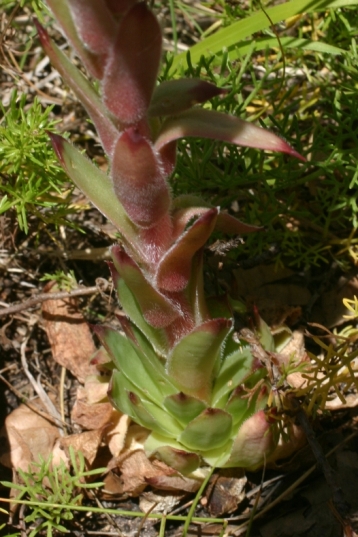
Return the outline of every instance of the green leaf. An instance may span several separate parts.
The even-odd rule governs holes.
[[[144,318],[136,298],[123,279],[119,277],[116,271],[112,272],[112,276],[115,287],[117,291],[120,302],[124,311],[128,316],[134,325],[137,326],[151,344],[156,352],[162,357],[166,357],[169,349],[169,344],[167,336],[163,329],[156,329],[149,325]]]
[[[132,382],[120,372],[115,372],[111,382],[110,397],[117,408],[131,417],[138,423],[152,431],[170,438],[176,438],[180,433],[182,428],[178,422],[169,414],[159,406],[153,403],[140,394]]]
[[[54,67],[58,70],[64,81],[68,84],[87,111],[94,123],[101,140],[103,147],[107,154],[112,154],[114,145],[119,135],[119,131],[115,126],[109,112],[96,92],[93,87],[80,71],[55,44],[49,37],[46,31],[37,23],[37,27],[42,46],[49,57]]]
[[[253,358],[249,347],[243,347],[241,346],[234,352],[224,358],[222,362],[220,370],[216,378],[213,389],[212,402],[213,406],[221,406],[226,403],[227,396],[253,372]],[[263,375],[266,371],[263,367]]]
[[[280,36],[280,42],[283,48],[294,48],[335,55],[343,54],[345,50],[329,44],[319,41],[313,41],[306,39]],[[280,48],[277,38],[267,37],[269,38],[255,39],[254,43],[245,41],[237,43],[233,49],[228,52],[228,59],[231,61],[250,53],[250,52],[259,50],[274,49]],[[252,45],[254,45],[254,49],[252,49]]]
[[[201,401],[195,398],[181,392],[176,394],[166,397],[163,402],[164,407],[182,424],[185,426],[191,421],[199,415],[207,406]]]
[[[204,323],[182,338],[173,349],[167,360],[167,372],[181,391],[198,399],[206,402],[210,402],[213,377],[213,371],[221,352],[223,343],[231,327],[231,321],[226,319],[214,319]]]
[[[155,88],[152,98],[148,113],[151,117],[158,116],[174,115],[190,108],[196,104],[200,103],[226,92],[227,91],[203,80],[193,78],[187,79],[183,78],[179,79],[165,81]]]
[[[173,303],[153,287],[136,263],[117,244],[111,248],[111,255],[115,266],[119,274],[123,279],[135,297],[145,319],[150,325],[156,328],[162,328],[167,326],[179,317],[180,313]]]
[[[174,117],[167,119],[164,123],[160,132],[155,142],[155,146],[158,150],[167,144],[175,140],[182,138],[195,137],[219,140],[241,146],[281,152],[286,153],[299,159],[305,162],[305,158],[300,155],[288,144],[274,133],[243,120],[237,117],[212,110],[195,108]]]
[[[138,388],[145,398],[156,403],[161,406],[163,397],[177,392],[177,390],[167,377],[164,371],[164,368],[158,359],[156,363],[152,363],[144,353],[131,341],[112,328],[100,326],[95,326],[93,329],[98,336],[117,367],[127,378],[132,384]]]
[[[232,417],[224,411],[219,409],[209,408],[202,412],[199,416],[189,423],[178,439],[185,447],[198,451],[205,451],[209,449],[215,449],[225,445],[230,437],[232,426]]]
[[[182,449],[176,449],[167,445],[159,447],[153,452],[152,452],[155,457],[161,460],[169,466],[175,469],[184,475],[188,475],[194,471],[199,467],[201,459],[200,456],[195,453],[189,452]]]
[[[324,11],[333,8],[337,8],[347,6],[358,6],[358,0],[293,0],[267,9],[266,10],[267,15],[261,10],[240,21],[236,22],[201,41],[189,49],[191,63],[196,64],[202,55],[206,56],[220,53],[225,49],[232,47],[254,34],[272,26],[272,25],[301,13],[309,13],[317,11]],[[177,69],[179,65],[184,68],[188,66],[187,59],[188,52],[185,51],[174,58],[171,70]]]
[[[68,175],[72,180],[102,213],[109,218],[122,234],[125,240],[132,244],[136,243],[136,230],[133,224],[129,220],[121,204],[114,194],[113,187],[109,178],[87,158],[83,155],[68,142],[63,138],[57,135],[50,133],[50,137],[55,151],[60,162]]]

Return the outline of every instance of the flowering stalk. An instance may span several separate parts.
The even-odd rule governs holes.
[[[273,414],[265,410],[269,388],[265,367],[252,356],[249,347],[233,338],[230,302],[207,303],[204,295],[202,267],[202,249],[214,230],[235,234],[254,232],[260,228],[245,224],[197,198],[186,195],[173,200],[167,180],[175,167],[177,139],[194,136],[221,140],[239,145],[283,152],[302,159],[288,144],[272,133],[237,118],[195,106],[226,91],[199,79],[172,80],[156,85],[161,56],[161,31],[156,18],[145,2],[132,0],[48,0],[51,9],[90,75],[100,82],[100,94],[51,40],[45,30],[37,23],[38,32],[44,49],[55,67],[83,104],[95,125],[110,164],[109,174],[103,173],[60,136],[51,134],[53,146],[64,169],[76,184],[117,228],[120,234],[120,243],[112,247],[111,273],[123,309],[128,317],[119,317],[122,333],[105,326],[93,328],[115,365],[109,395],[115,406],[151,431],[145,446],[147,452],[160,458],[183,473],[191,472],[204,461],[210,465],[256,467],[275,449],[276,438]]]

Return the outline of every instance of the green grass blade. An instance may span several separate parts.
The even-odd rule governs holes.
[[[197,63],[202,55],[209,56],[220,52],[225,48],[230,48],[253,34],[264,30],[268,28],[272,25],[270,21],[274,24],[298,14],[307,12],[324,11],[328,9],[349,6],[358,6],[358,0],[290,0],[292,1],[272,7],[266,10],[267,16],[263,11],[259,11],[244,19],[237,22],[196,44],[190,48],[191,64]],[[172,66],[172,70],[181,67],[187,67],[187,52],[175,56]]]

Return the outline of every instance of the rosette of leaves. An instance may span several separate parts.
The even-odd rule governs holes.
[[[127,317],[120,316],[122,333],[102,325],[94,329],[115,365],[109,394],[114,406],[151,431],[145,446],[148,454],[154,454],[183,473],[191,472],[204,461],[211,465],[257,467],[274,448],[277,441],[273,413],[265,410],[269,388],[266,370],[252,355],[249,348],[233,338],[231,307],[225,299],[207,300],[204,294],[202,262],[202,249],[213,231],[237,234],[258,231],[255,227],[246,225],[202,200],[188,196],[172,199],[167,179],[175,168],[176,142],[179,138],[196,136],[223,140],[235,144],[283,152],[301,158],[289,145],[272,133],[234,117],[195,106],[226,91],[199,79],[178,79],[156,85],[162,50],[161,30],[156,17],[144,2],[126,0],[47,0],[51,9],[90,75],[101,83],[99,93],[51,40],[45,30],[38,24],[38,30],[44,49],[54,65],[85,107],[96,127],[109,162],[109,174],[104,173],[66,141],[57,135],[51,135],[53,145],[60,161],[69,176],[118,229],[120,240],[112,249],[112,275],[123,310]]]

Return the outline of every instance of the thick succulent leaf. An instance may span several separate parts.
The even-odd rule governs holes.
[[[305,161],[304,157],[300,155],[290,146],[280,138],[271,132],[235,117],[218,112],[210,110],[195,108],[181,114],[174,118],[170,118],[166,120],[158,137],[154,145],[158,150],[168,143],[180,138],[197,137],[221,140],[241,146],[284,152],[301,160]]]
[[[161,406],[164,397],[176,393],[177,390],[167,377],[164,371],[164,367],[159,360],[153,363],[147,355],[142,352],[133,342],[122,335],[117,331],[109,327],[103,326],[96,326],[92,328],[100,339],[103,345],[112,359],[115,365],[134,385],[146,399],[156,403]]]
[[[53,147],[60,162],[66,172],[71,179],[103,214],[115,225],[123,236],[124,240],[135,246],[136,238],[136,229],[129,220],[121,204],[114,195],[113,188],[109,179],[102,171],[92,164],[92,162],[84,156],[68,142],[63,138],[53,133],[49,133]]]
[[[233,426],[238,427],[252,415],[257,411],[265,408],[267,402],[268,388],[264,385],[257,389],[255,393],[250,393],[242,387],[238,386],[231,395],[229,400],[224,410],[231,415],[233,419]]]
[[[85,47],[77,32],[71,13],[68,0],[47,0],[47,3],[50,7],[55,17],[61,26],[67,37],[75,49],[90,74],[96,78],[101,79],[103,74],[103,63]]]
[[[175,115],[188,109],[199,103],[202,103],[227,91],[220,88],[208,82],[196,78],[186,79],[180,79],[166,81],[157,86],[154,91],[148,112],[149,117]]]
[[[230,355],[226,355],[222,362],[220,370],[216,378],[213,390],[212,402],[213,406],[222,406],[227,399],[228,395],[251,374],[257,365],[253,358],[249,347],[239,347],[236,351],[231,353]],[[262,374],[266,374],[266,369],[262,368]]]
[[[185,450],[183,445],[173,439],[169,439],[166,437],[156,433],[151,433],[144,443],[144,448],[148,456],[155,456],[157,452],[160,458],[160,453],[163,453],[163,458],[162,460],[183,474],[187,474],[195,469],[196,461],[199,466],[201,459],[198,455]],[[173,463],[169,464],[169,456]],[[165,459],[166,455],[168,458],[168,463]],[[171,455],[169,449],[173,450]],[[173,465],[178,462],[178,466]],[[181,453],[183,457],[179,457]]]
[[[224,212],[220,212],[216,223],[215,230],[223,233],[230,234],[241,234],[252,233],[265,230],[262,226],[258,226],[247,224],[241,221],[229,214]]]
[[[176,449],[167,445],[159,448],[152,454],[157,458],[172,468],[173,468],[179,472],[183,475],[187,475],[195,471],[199,467],[201,460],[200,456],[194,453],[186,451],[182,449]]]
[[[179,392],[179,393],[166,397],[163,402],[164,407],[183,425],[185,426],[191,421],[199,415],[207,406],[201,401],[195,398],[185,394],[183,392]]]
[[[264,411],[260,410],[243,423],[233,443],[230,456],[224,466],[227,467],[241,467],[253,470],[261,466],[274,448],[275,444],[274,436],[272,428],[275,424],[270,424]]]
[[[206,213],[209,207],[213,207],[209,204],[204,203],[200,206],[197,205],[197,200],[195,200],[195,205],[191,205],[187,207],[177,208],[173,211],[173,238],[176,239],[184,230],[187,224],[194,218]],[[221,232],[229,234],[239,234],[261,231],[265,228],[246,224],[225,212],[219,212],[214,229]]]
[[[124,389],[124,385],[128,386],[128,381],[121,371],[114,370],[110,381],[108,391],[108,395],[114,407],[118,410],[124,414],[126,414],[136,421],[137,416],[131,404],[128,395],[128,391]],[[133,386],[133,390],[135,390],[135,386]]]
[[[188,284],[191,272],[192,259],[195,254],[206,242],[210,236],[214,228],[218,212],[218,209],[209,209],[188,228],[178,239],[162,259],[159,265],[156,277],[157,287],[170,292],[178,292],[184,289]]]
[[[55,44],[49,37],[45,29],[39,23],[35,21],[41,43],[52,64],[57,70],[65,81],[74,92],[81,103],[85,108],[94,123],[102,143],[103,147],[107,154],[111,155],[115,143],[120,133],[113,123],[108,111],[88,80],[84,77],[80,71]]]
[[[150,401],[141,398],[132,392],[128,394],[130,401],[137,416],[137,421],[145,427],[152,431],[170,438],[177,437],[180,433],[182,429],[181,425],[168,413],[160,407]]]
[[[112,167],[111,171],[114,191],[118,197],[130,218],[136,225],[146,228],[152,227],[167,214],[170,204],[170,193],[159,160],[149,141],[140,134],[136,128],[129,127],[119,138],[114,149]]]
[[[105,75],[103,81],[103,91],[104,103],[113,114],[124,124],[137,124],[145,117],[156,81],[161,55],[161,31],[157,19],[144,2],[139,2],[126,12],[120,22],[116,39],[114,45],[109,52],[109,57],[105,69]]]
[[[195,323],[197,326],[210,318],[205,296],[203,274],[203,252],[199,251],[194,257],[192,262],[191,275],[187,290],[187,294],[193,313]],[[216,316],[221,318],[221,315]]]
[[[169,349],[169,344],[166,332],[162,329],[155,329],[145,321],[139,306],[133,294],[122,278],[120,278],[113,265],[109,264],[114,284],[118,294],[119,300],[124,311],[128,316],[134,325],[138,327],[139,329],[151,343],[156,353],[165,358]]]
[[[159,434],[170,438],[175,437],[180,433],[181,427],[171,416],[159,407],[138,394],[138,391],[132,382],[120,371],[115,371],[112,377],[109,390],[109,396],[116,408],[122,412],[127,414],[139,424]]]
[[[164,174],[169,177],[175,169],[177,152],[177,143],[178,142],[174,141],[166,145],[161,148],[158,152],[160,156],[162,162]]]
[[[139,228],[138,235],[138,240],[140,243],[143,254],[142,259],[151,274],[155,272],[155,268],[162,257],[172,243],[172,223],[171,216],[168,212],[152,228]]]
[[[115,266],[119,274],[124,280],[136,299],[146,321],[152,326],[156,328],[163,328],[173,322],[180,314],[174,304],[152,286],[138,266],[117,244],[111,248],[111,255]]]
[[[230,415],[223,410],[211,408],[207,408],[196,418],[188,424],[178,439],[184,446],[197,452],[206,450],[219,448],[227,443],[230,437],[232,428],[232,419]]]
[[[107,56],[116,36],[117,25],[105,1],[106,0],[69,0],[70,10],[79,35],[84,44],[87,49],[96,55],[100,56],[102,62],[105,64]]]
[[[127,10],[135,4],[138,0],[105,0],[106,3],[111,13],[116,14],[116,16],[120,16],[124,14]]]
[[[167,364],[167,372],[181,391],[198,399],[210,403],[213,371],[221,352],[223,343],[231,327],[231,321],[226,319],[214,319],[204,323],[182,338],[173,349],[168,357]]]

